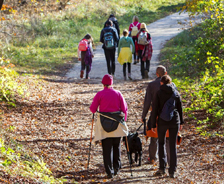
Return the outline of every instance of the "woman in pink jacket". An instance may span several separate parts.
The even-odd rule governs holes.
[[[121,153],[120,149],[120,145],[121,137],[129,135],[128,134],[128,129],[126,123],[119,123],[117,129],[111,132],[107,132],[102,128],[100,120],[100,118],[98,115],[97,120],[97,121],[95,125],[95,136],[94,141],[102,140],[103,155],[104,165],[107,174],[107,178],[111,178],[115,175],[117,175],[121,167],[121,163],[120,156]],[[116,90],[114,90],[112,86],[113,82],[113,78],[111,75],[107,74],[103,77],[102,82],[104,89],[100,91],[96,94],[90,107],[91,113],[95,113],[99,107],[99,112],[115,112],[119,111],[124,113],[125,115],[125,122],[127,118],[127,105],[120,91]]]
[[[140,29],[141,22],[140,24],[138,16],[135,15],[133,18],[133,20],[129,27],[129,36],[131,36],[133,40],[134,45],[135,43],[136,41],[137,43],[137,34]],[[135,64],[139,62],[139,56],[136,56],[136,52],[132,55],[134,55],[134,63],[132,64]]]

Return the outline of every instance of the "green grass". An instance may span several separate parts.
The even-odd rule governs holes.
[[[201,73],[199,64],[200,64],[196,58],[195,57],[195,48],[194,48],[196,41],[198,37],[203,31],[200,26],[196,26],[194,29],[186,30],[182,32],[172,39],[166,43],[160,54],[160,60],[163,65],[167,67],[167,69],[172,76],[175,77],[181,78],[190,77],[194,78],[199,76]]]
[[[128,29],[134,15],[139,15],[140,22],[144,22],[148,24],[157,20],[165,16],[177,11],[177,8],[183,5],[184,0],[150,0],[152,1],[144,0],[129,0],[117,1],[119,0],[102,1],[92,0],[94,1],[84,0],[79,5],[74,7],[75,4],[68,5],[69,9],[61,13],[57,12],[53,14],[49,14],[39,19],[31,19],[25,23],[26,28],[29,32],[30,39],[27,41],[22,41],[14,40],[7,48],[3,49],[2,54],[17,66],[17,71],[29,73],[45,74],[49,74],[56,71],[59,71],[61,66],[69,61],[77,62],[77,48],[79,40],[87,33],[89,33],[93,36],[95,44],[98,44],[101,30],[106,20],[111,13],[115,13],[119,22],[121,33],[124,28]]]

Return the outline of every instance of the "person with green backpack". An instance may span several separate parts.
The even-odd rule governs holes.
[[[126,65],[128,65],[128,77],[131,81],[132,80],[131,75],[131,68],[132,58],[132,54],[135,53],[135,47],[133,41],[131,37],[128,37],[128,31],[126,28],[123,32],[123,36],[120,40],[118,46],[118,61],[122,66],[123,64],[123,70],[124,80],[126,80]],[[130,46],[132,46],[132,51],[130,47]]]

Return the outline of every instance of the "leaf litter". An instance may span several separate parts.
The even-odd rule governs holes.
[[[91,103],[94,96],[102,87],[101,81],[96,79],[84,80],[77,80],[69,81],[62,79],[48,80],[46,76],[44,79],[33,79],[26,80],[29,87],[29,91],[30,95],[22,98],[18,97],[17,101],[16,108],[8,108],[6,104],[1,104],[4,113],[3,120],[4,124],[3,129],[13,125],[16,130],[10,133],[13,138],[24,145],[25,149],[30,150],[44,160],[47,166],[57,178],[63,177],[67,179],[67,183],[140,183],[224,183],[224,147],[223,138],[219,137],[212,137],[208,138],[200,136],[196,130],[196,120],[188,120],[186,117],[186,123],[182,131],[183,139],[181,144],[178,148],[178,167],[175,179],[170,179],[167,174],[163,177],[154,177],[153,174],[158,168],[158,161],[153,165],[147,164],[149,138],[147,141],[142,133],[143,127],[139,131],[143,146],[142,166],[132,165],[133,178],[131,177],[129,164],[125,147],[122,142],[121,153],[122,168],[120,174],[112,179],[106,179],[103,163],[102,149],[100,144],[92,145],[89,169],[88,173],[87,168],[88,152],[90,143],[91,121],[92,115],[89,109]],[[130,81],[114,80],[114,88],[121,91],[128,104],[128,118],[127,123],[131,132],[135,131],[141,124],[141,116],[145,92],[148,81],[144,80],[128,82]],[[195,114],[199,118],[205,114]]]

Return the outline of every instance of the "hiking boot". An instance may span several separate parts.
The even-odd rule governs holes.
[[[170,178],[175,178],[175,177],[174,173],[170,174],[169,175]]]
[[[129,80],[132,80],[131,75],[129,72],[128,76]]]
[[[144,72],[144,76],[145,78],[149,78],[148,73],[148,71],[146,69]]]
[[[133,62],[134,65],[137,64],[137,60],[134,60],[134,64]]]
[[[114,174],[115,176],[119,174],[120,170],[115,169],[114,172]]]
[[[112,174],[108,174],[106,178],[109,179],[113,178],[115,176]]]
[[[84,72],[82,69],[80,72],[80,78],[83,78]]]
[[[154,176],[161,176],[165,174],[165,171],[160,169],[154,173]]]

